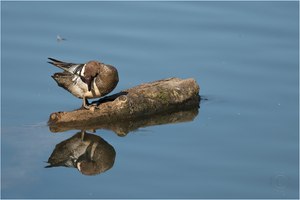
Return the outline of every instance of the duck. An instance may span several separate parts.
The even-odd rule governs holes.
[[[54,73],[51,77],[55,80],[58,85],[66,90],[76,97],[83,100],[82,107],[86,109],[91,109],[91,104],[89,104],[88,99],[100,98],[108,94],[115,89],[119,81],[118,71],[114,66],[97,61],[93,60],[87,62],[83,64],[79,64],[61,61],[50,57],[48,63],[49,63],[63,70],[63,72]]]

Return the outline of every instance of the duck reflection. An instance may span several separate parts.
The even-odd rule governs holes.
[[[53,152],[48,160],[49,165],[46,168],[62,166],[77,168],[83,175],[94,175],[99,174],[108,170],[113,166],[115,160],[116,152],[112,146],[99,136],[81,131],[70,138],[57,144]],[[66,124],[59,126],[49,126],[51,132],[64,132],[64,131],[77,129],[82,130],[90,130],[105,129],[110,130],[121,136],[125,136],[129,133],[145,127],[167,124],[172,124],[193,121],[198,114],[200,108],[196,105],[195,107],[184,109],[180,108],[166,113],[161,113],[153,115],[149,115],[135,119],[130,119],[122,121],[115,121],[104,123],[99,122],[92,124]]]
[[[77,133],[70,138],[57,144],[51,155],[48,160],[49,165],[45,168],[57,167],[61,166],[68,167],[73,167],[78,169],[82,174],[87,175],[96,175],[104,172],[108,170],[113,166],[115,159],[116,153],[113,147],[103,139],[99,136],[83,131]]]

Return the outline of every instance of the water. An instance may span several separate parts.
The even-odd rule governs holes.
[[[298,198],[299,118],[299,38],[299,2],[1,2],[2,31],[1,94],[1,122],[1,188],[2,198]],[[121,138],[111,130],[97,130],[93,134],[103,139],[113,147],[116,153],[114,165],[103,173],[93,176],[84,175],[74,168],[61,167],[44,168],[55,146],[76,134],[78,129],[59,133],[52,133],[46,123],[51,112],[72,110],[80,106],[81,101],[57,86],[50,76],[59,70],[46,63],[48,57],[79,63],[96,59],[119,68],[120,81],[114,93],[142,83],[170,77],[194,78],[200,86],[200,94],[203,98],[198,114],[193,121],[140,128]],[[56,42],[57,35],[67,40]]]

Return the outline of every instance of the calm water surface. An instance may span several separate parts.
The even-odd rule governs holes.
[[[298,198],[299,114],[299,49],[299,9],[298,2],[1,2],[2,31],[1,93],[1,188],[2,198]],[[115,150],[115,162],[108,171],[92,176],[83,175],[77,169],[64,167],[44,168],[56,145],[64,141],[78,141],[77,129],[53,134],[46,125],[51,112],[72,110],[80,107],[81,101],[57,86],[50,76],[59,70],[46,63],[48,57],[79,63],[96,59],[115,66],[119,71],[120,81],[114,93],[141,83],[171,77],[194,78],[200,86],[200,94],[203,99],[193,121],[140,128],[121,137],[110,130],[98,129],[92,136]],[[68,40],[56,42],[57,34]]]

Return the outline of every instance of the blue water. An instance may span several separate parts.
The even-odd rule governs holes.
[[[275,198],[299,198],[299,18],[299,2],[234,2],[1,2],[1,198]],[[114,65],[119,71],[120,81],[115,92],[143,83],[169,77],[194,78],[200,86],[201,103],[197,117],[190,122],[141,128],[122,137],[109,130],[97,130],[95,134],[113,146],[116,152],[115,162],[111,169],[96,176],[85,176],[76,169],[63,167],[44,168],[49,157],[57,144],[73,136],[78,131],[72,130],[60,133],[52,133],[46,123],[51,112],[72,110],[81,106],[81,101],[57,86],[50,76],[59,70],[47,63],[47,57],[78,63],[95,60]],[[64,37],[65,41],[56,41],[57,35]]]

